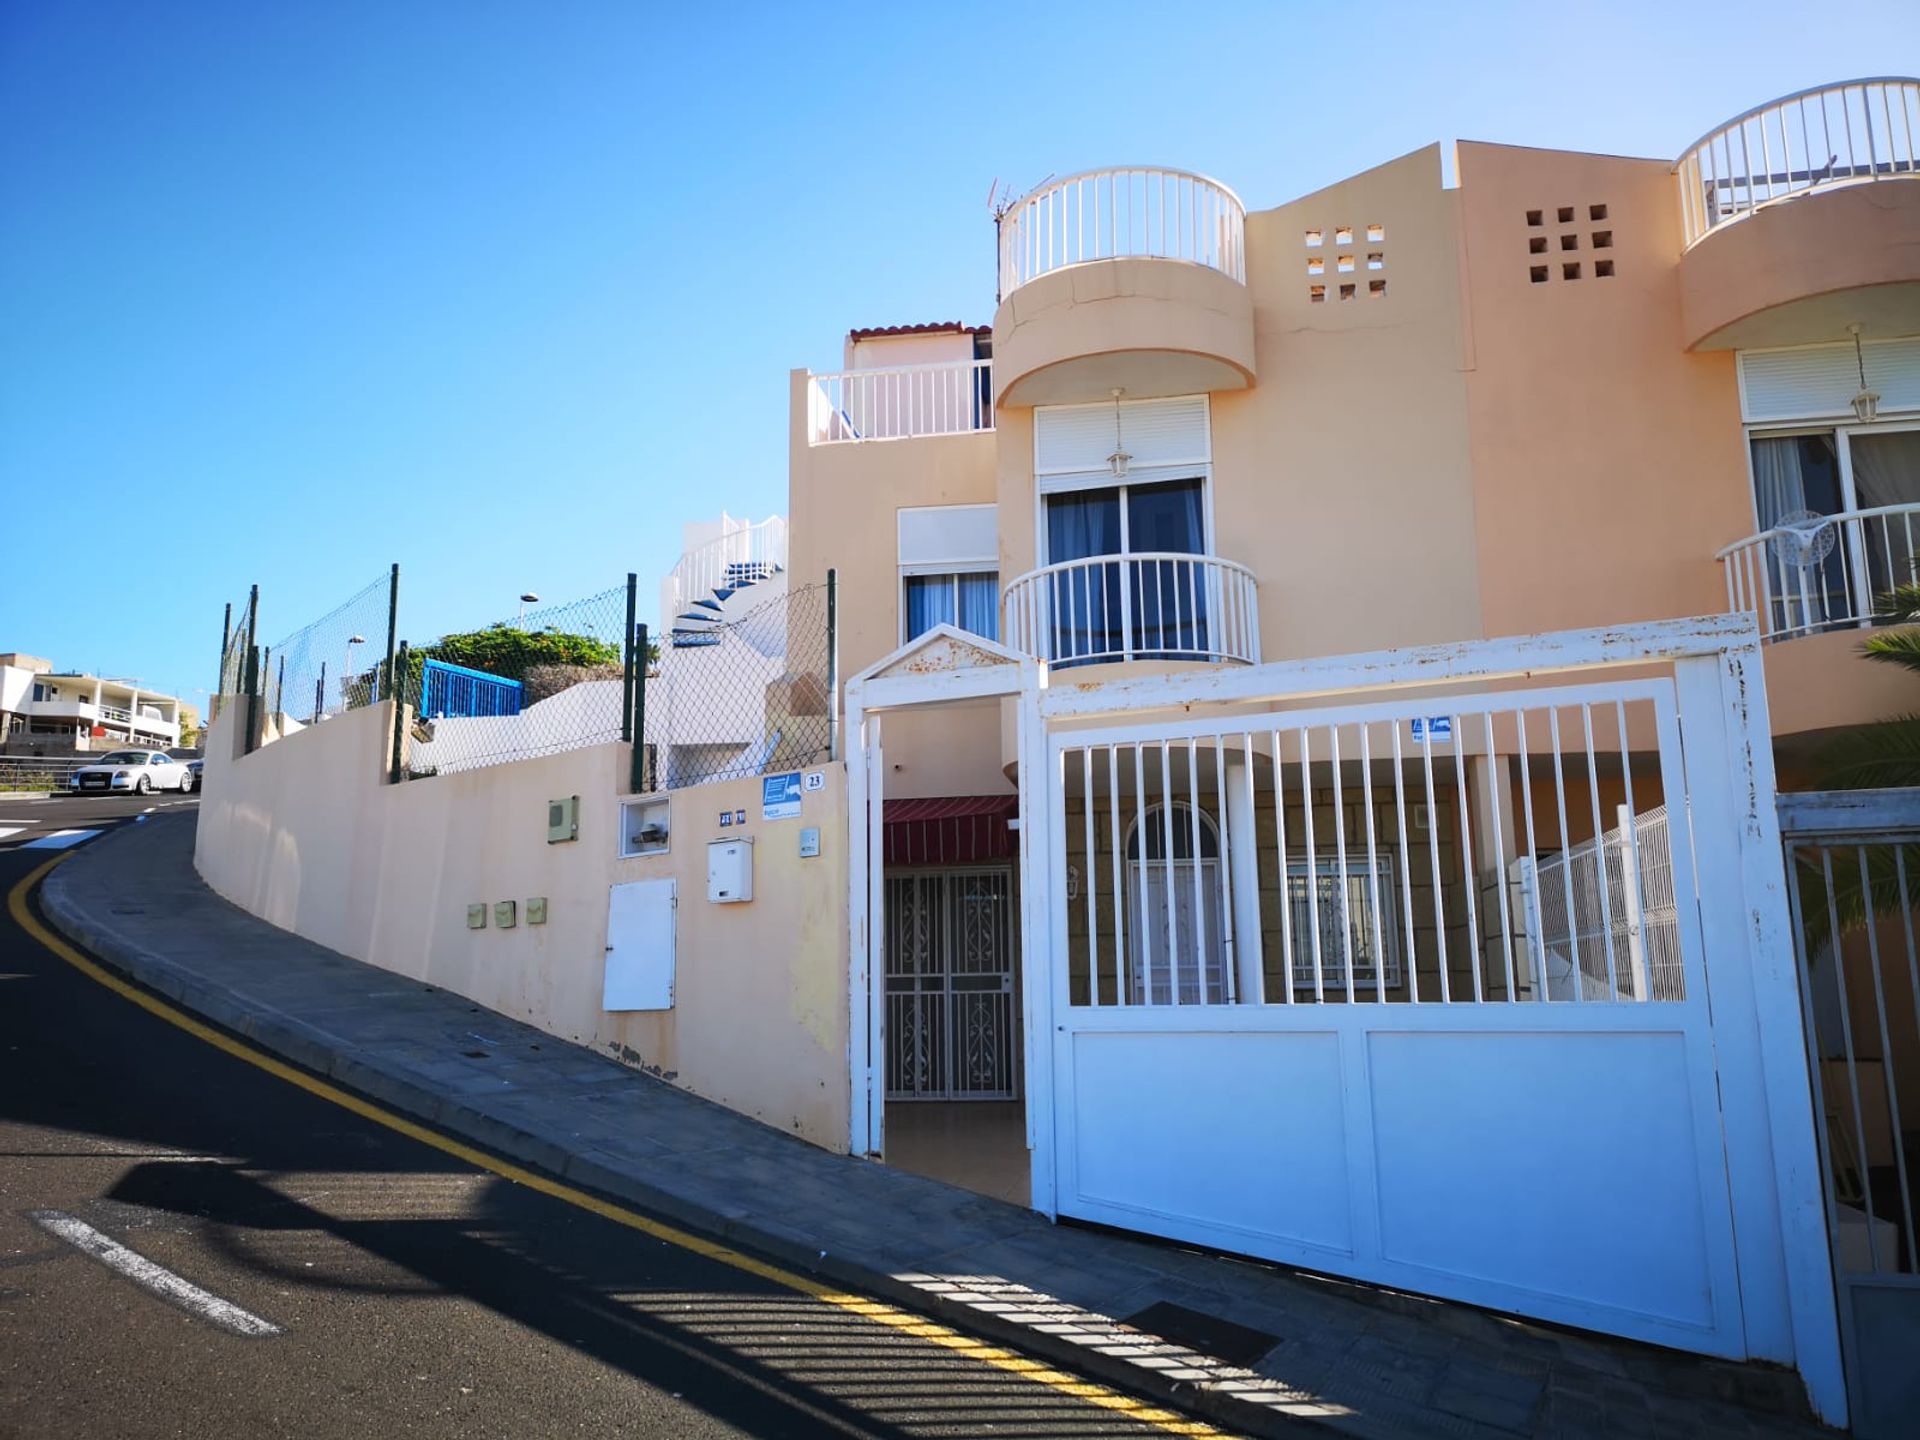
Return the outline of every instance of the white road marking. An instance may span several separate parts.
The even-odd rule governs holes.
[[[148,806],[140,813],[147,814],[153,813],[160,807],[156,806]]]
[[[153,1293],[210,1322],[239,1335],[255,1337],[282,1333],[278,1326],[195,1285],[77,1219],[58,1210],[29,1211],[29,1218],[48,1232]]]
[[[83,843],[101,833],[98,829],[64,829],[52,832],[39,838],[22,844],[20,848],[64,849]]]
[[[30,826],[5,826],[0,828],[0,841],[15,834],[24,833],[22,832]]]

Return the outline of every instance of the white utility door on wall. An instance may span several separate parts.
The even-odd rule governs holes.
[[[610,887],[603,993],[603,1011],[671,1010],[674,1003],[676,881],[670,878],[623,883]]]

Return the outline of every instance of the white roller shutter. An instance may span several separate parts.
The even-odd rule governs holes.
[[[1834,418],[1852,420],[1851,401],[1860,388],[1859,367],[1852,342],[1833,345],[1738,352],[1738,360],[1743,419],[1752,423]],[[1880,393],[1880,413],[1920,410],[1920,337],[1865,342],[1861,350],[1869,389]]]
[[[1130,456],[1127,482],[1137,484],[1202,475],[1211,460],[1209,400],[1205,395],[1123,402],[1118,406],[1118,443]],[[1106,403],[1035,409],[1035,475],[1042,494],[1114,483],[1108,458],[1116,449],[1116,406]]]
[[[898,563],[904,572],[933,573],[995,567],[998,562],[997,505],[984,504],[929,507],[902,507],[898,512]]]

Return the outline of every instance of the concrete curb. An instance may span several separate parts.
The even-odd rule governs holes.
[[[1289,1395],[1274,1382],[1197,1354],[1178,1366],[1182,1379],[1167,1373],[1168,1346],[1153,1352],[1160,1365],[1145,1365],[1044,1328],[1014,1320],[817,1247],[810,1234],[770,1228],[764,1219],[728,1215],[656,1186],[643,1175],[603,1161],[546,1134],[489,1113],[459,1096],[441,1093],[288,1013],[203,980],[122,934],[111,921],[76,904],[62,880],[64,864],[39,886],[39,906],[60,932],[109,968],[265,1050],[383,1105],[511,1160],[649,1212],[661,1219],[1037,1359],[1109,1384],[1116,1389],[1250,1435],[1274,1438],[1298,1432],[1303,1423],[1351,1434],[1336,1414],[1316,1415],[1312,1404]],[[93,842],[95,852],[120,840],[124,831]],[[1267,1404],[1235,1392],[1263,1395]]]

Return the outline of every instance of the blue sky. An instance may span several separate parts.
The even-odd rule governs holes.
[[[645,610],[690,518],[784,511],[788,369],[837,367],[848,326],[991,317],[994,253],[987,192],[1110,162],[1168,164],[1215,174],[1258,209],[1439,139],[1468,138],[1665,157],[1746,107],[1823,80],[1920,70],[1920,5],[1905,3],[1681,5],[1122,4],[648,5],[637,3],[71,3],[0,6],[0,526],[8,535],[0,644],[193,695],[213,683],[221,605],[262,584],[262,640],[276,640],[402,562],[404,634],[416,640],[510,615],[523,588],[560,602],[642,575]]]

